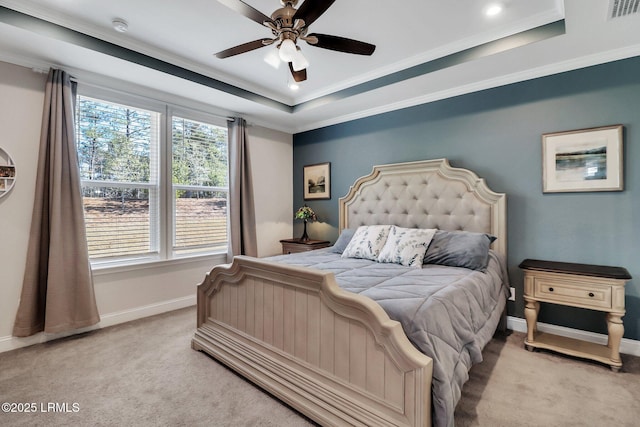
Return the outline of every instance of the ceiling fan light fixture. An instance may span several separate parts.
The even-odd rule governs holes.
[[[274,49],[269,50],[267,54],[265,55],[264,60],[265,62],[275,69],[279,69],[280,65],[282,62],[279,57],[278,52],[278,50],[274,48]]]
[[[307,68],[309,65],[309,63],[305,56],[302,53],[299,47],[298,47],[295,54],[293,56],[292,63],[292,67],[294,71],[300,71]]]
[[[305,40],[309,46],[352,54],[371,56],[377,46],[349,38],[324,34],[309,33],[309,25],[313,24],[336,0],[303,0],[301,8],[297,9],[298,0],[280,0],[282,7],[276,10],[268,16],[246,3],[246,0],[217,0],[221,3],[251,20],[271,30],[272,38],[263,38],[238,45],[214,54],[218,58],[223,59],[258,49],[265,46],[275,44],[278,50],[277,58],[282,62],[286,63],[292,78],[297,82],[307,81],[307,71],[308,61],[297,46],[298,40]]]
[[[280,59],[284,62],[292,62],[295,55],[297,51],[297,48],[294,42],[290,39],[286,38],[282,42],[279,47],[279,55]]]

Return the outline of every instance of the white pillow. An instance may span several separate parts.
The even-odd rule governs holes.
[[[432,239],[436,232],[436,229],[417,229],[392,226],[385,244],[378,257],[378,261],[384,263],[396,263],[401,265],[421,268],[423,264],[423,260],[428,247]]]
[[[390,225],[374,225],[372,226],[360,226],[355,232],[351,240],[345,249],[342,254],[342,258],[359,258],[377,261],[379,254],[385,243],[391,227]]]

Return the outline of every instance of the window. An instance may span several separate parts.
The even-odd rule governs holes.
[[[227,203],[228,185],[227,130],[219,127],[178,117],[172,117],[172,163],[174,216],[174,250],[180,252],[190,252],[203,248],[211,248],[226,249],[227,241]]]
[[[180,110],[180,116],[172,115],[170,106],[153,104],[151,109],[132,106],[82,95],[77,98],[76,135],[89,254],[93,263],[133,262],[226,251],[227,245],[228,152],[226,127],[200,120],[203,114]]]

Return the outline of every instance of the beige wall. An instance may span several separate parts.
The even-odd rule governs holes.
[[[11,192],[0,200],[0,352],[53,338],[40,335],[24,339],[10,337],[19,300],[25,263],[35,183],[34,169],[37,163],[38,147],[46,76],[23,67],[0,62],[0,146],[12,156],[16,165],[16,184]],[[224,261],[220,256],[194,261],[179,261],[116,271],[96,271],[94,277],[97,303],[102,319],[100,326],[102,327],[195,304],[195,287],[215,264]],[[280,252],[279,239],[289,237],[292,231],[292,135],[255,126],[249,128],[249,141],[251,145],[253,179],[256,187],[256,210],[259,256],[265,256]]]
[[[293,189],[292,166],[293,160],[292,135],[259,127],[250,126],[248,133],[252,166],[257,227],[258,253],[260,257],[279,254],[282,250],[279,240],[292,237],[293,206],[292,187]]]
[[[33,170],[37,163],[37,146],[39,138],[46,76],[34,73],[29,69],[0,62],[0,146],[11,155],[16,165],[16,181],[12,191],[0,199],[0,340],[11,334],[14,319],[20,294],[26,256],[35,181]]]

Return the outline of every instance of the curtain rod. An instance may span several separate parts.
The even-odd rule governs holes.
[[[214,117],[226,120],[231,122],[235,122],[235,118],[233,117],[226,116],[209,112],[208,111],[204,111],[205,113]],[[48,74],[49,71],[41,68],[33,67],[32,66],[32,71],[39,74]],[[70,76],[70,80],[75,83],[79,83],[78,79],[76,77]],[[167,101],[163,101],[161,102],[165,102]],[[109,89],[112,90],[114,89]]]

